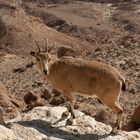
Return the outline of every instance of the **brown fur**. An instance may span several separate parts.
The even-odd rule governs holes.
[[[119,96],[122,89],[124,89],[125,85],[124,79],[117,70],[113,67],[106,64],[100,63],[99,62],[80,59],[75,58],[66,56],[68,57],[63,57],[57,60],[48,62],[48,71],[49,71],[47,75],[44,76],[57,88],[62,91],[62,95],[63,94],[67,97],[70,102],[70,111],[73,117],[75,117],[73,106],[73,99],[74,101],[73,93],[78,93],[85,96],[91,96],[91,97],[95,95],[101,100],[101,102],[108,106],[108,107],[118,114],[117,126],[121,129],[121,119],[123,111],[119,104]],[[48,61],[47,58],[47,54],[49,57],[49,53],[44,53],[45,57],[46,55],[46,60],[44,61]],[[38,56],[36,56],[36,58],[40,57],[40,60],[42,56],[38,52]]]

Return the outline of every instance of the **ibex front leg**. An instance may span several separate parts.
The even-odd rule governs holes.
[[[71,125],[73,122],[74,117],[75,119],[74,106],[74,101],[73,94],[72,93],[68,91],[64,91],[63,93],[66,98],[67,98],[68,102],[68,108],[62,115],[62,117],[66,117],[65,118],[69,116],[69,113],[71,113],[71,115],[69,119],[68,119],[66,123],[68,124],[66,125]]]

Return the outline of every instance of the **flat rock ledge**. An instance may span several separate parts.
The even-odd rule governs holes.
[[[111,126],[106,125],[102,123],[96,121],[92,118],[79,111],[75,110],[76,116],[76,118],[72,126],[66,125],[66,120],[68,119],[61,119],[61,117],[62,113],[67,109],[64,107],[37,107],[35,108],[29,112],[12,120],[8,121],[6,125],[0,125],[0,140],[99,140],[97,139],[104,140],[139,140],[140,138],[140,133],[136,131],[127,132],[123,131],[118,131],[117,134],[112,133],[112,129]]]

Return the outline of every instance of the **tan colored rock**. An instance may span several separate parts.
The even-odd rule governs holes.
[[[0,124],[3,125],[4,123],[3,114],[3,110],[1,106],[0,109]]]
[[[125,126],[124,127],[123,129],[127,131],[130,131],[140,129],[140,105],[138,106],[137,107],[134,112],[132,118],[130,122]]]
[[[50,91],[46,89],[42,92],[41,97],[41,98],[45,98],[44,99],[49,101],[52,97],[52,95],[48,92]]]
[[[25,116],[15,118],[14,120],[9,121],[9,124],[11,121],[11,129],[17,137],[20,137],[27,140],[32,140],[30,139],[37,140],[70,140],[68,139],[75,140],[94,140],[92,139],[98,140],[96,139],[105,140],[129,140],[127,139],[135,140],[139,140],[140,136],[139,132],[135,131],[129,132],[122,131],[118,131],[117,134],[112,134],[112,128],[102,123],[98,122],[93,118],[79,111],[75,110],[76,116],[73,125],[66,125],[67,118],[63,119],[61,117],[62,113],[67,109],[64,107],[59,107],[61,106],[53,107],[49,107],[46,106],[42,107],[37,107],[32,110],[24,115]],[[12,122],[16,122],[17,123],[12,123]]]
[[[30,92],[29,92],[24,96],[24,100],[26,104],[30,104],[32,102],[37,101],[37,97],[34,93]]]
[[[134,122],[140,126],[140,104],[135,110],[133,115],[132,120]]]
[[[63,56],[69,56],[76,57],[77,54],[76,50],[72,49],[74,48],[66,47],[60,47],[57,52],[57,54],[58,58],[59,58]]]
[[[0,107],[2,107],[0,111],[1,113],[1,122],[2,120],[2,112],[4,116],[3,118],[4,120],[7,119],[16,117],[20,114],[17,113],[19,113],[16,106],[12,104],[10,97],[8,96],[8,92],[6,88],[1,84],[0,85]]]
[[[23,140],[23,139],[16,136],[15,135],[12,130],[9,129],[1,125],[0,126],[0,140]]]

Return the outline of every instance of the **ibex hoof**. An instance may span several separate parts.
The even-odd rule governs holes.
[[[66,124],[67,125],[72,125],[73,123],[73,117],[69,117],[71,118],[67,119]]]
[[[112,134],[118,134],[121,130],[116,127],[112,129]]]
[[[62,112],[64,113],[60,116],[63,118],[67,118],[69,116],[69,112],[68,111],[64,111],[66,112]]]
[[[116,128],[117,130],[121,130],[122,128],[122,124],[116,124]]]

